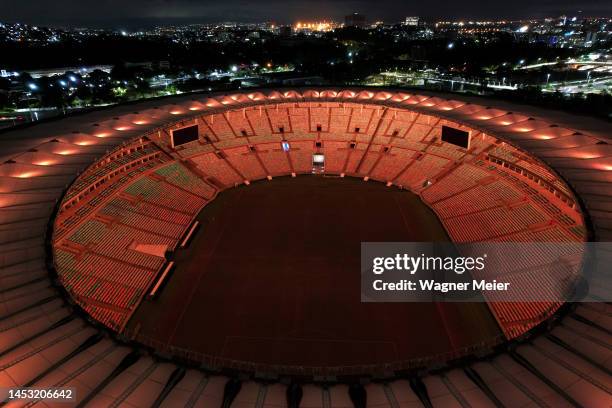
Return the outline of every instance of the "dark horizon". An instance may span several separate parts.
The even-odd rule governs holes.
[[[401,22],[406,16],[417,16],[430,20],[490,19],[495,20],[509,19],[513,20],[534,18],[555,17],[562,15],[592,17],[612,17],[612,3],[600,0],[584,1],[578,7],[573,0],[546,0],[535,2],[531,0],[514,0],[511,9],[508,5],[478,0],[464,0],[460,3],[440,0],[416,4],[398,4],[393,0],[380,0],[375,3],[363,0],[315,1],[308,2],[296,0],[289,1],[275,0],[258,1],[256,5],[240,0],[227,0],[222,3],[207,1],[185,0],[135,0],[127,2],[108,0],[92,3],[73,0],[57,0],[51,3],[38,0],[24,0],[17,3],[0,5],[0,22],[11,23],[17,22],[35,25],[60,27],[122,28],[126,29],[147,28],[158,25],[179,25],[230,21],[246,23],[272,21],[282,24],[289,24],[301,20],[312,20],[329,19],[341,21],[345,15],[357,12],[364,14],[369,21]]]

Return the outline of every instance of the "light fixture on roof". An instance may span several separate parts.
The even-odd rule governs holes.
[[[93,144],[92,143],[92,142],[85,140],[80,140],[73,143],[80,146],[85,146]]]
[[[516,131],[524,133],[529,132],[535,129],[523,127],[520,127],[515,129]]]
[[[600,170],[607,171],[612,171],[612,164],[596,164],[593,166]]]
[[[534,135],[533,137],[540,140],[549,140],[554,138],[553,136],[544,134],[537,134],[539,135]]]

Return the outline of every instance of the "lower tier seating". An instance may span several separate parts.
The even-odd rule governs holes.
[[[124,186],[110,195],[95,201],[95,206],[88,202],[86,212],[81,212],[81,218],[70,224],[64,223],[65,233],[55,239],[54,250],[56,269],[60,280],[76,301],[97,320],[116,330],[121,330],[165,264],[165,252],[175,248],[199,211],[218,192],[183,165],[175,162],[153,170],[126,181]]]

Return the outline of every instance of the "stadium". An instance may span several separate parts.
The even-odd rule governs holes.
[[[359,297],[359,242],[536,242],[577,243],[612,240],[612,153],[609,123],[565,113],[474,97],[367,88],[268,89],[181,96],[112,107],[1,133],[0,200],[1,247],[0,268],[0,387],[73,387],[78,394],[78,406],[105,407],[418,407],[611,406],[612,312],[608,303],[504,302],[489,292],[481,303],[361,303]],[[532,276],[525,284],[537,291],[541,283]],[[35,401],[27,406],[53,406],[49,402]]]

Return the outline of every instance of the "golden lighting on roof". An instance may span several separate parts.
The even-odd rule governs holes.
[[[534,133],[533,138],[541,140],[548,140],[553,139],[556,137],[544,134],[535,134]]]
[[[518,132],[524,132],[522,133],[533,131],[534,129],[535,128],[523,127],[518,127],[514,129],[514,130]]]
[[[50,160],[42,160],[44,161],[39,161],[32,163],[32,164],[40,166],[49,166],[55,164],[55,162]]]
[[[15,175],[18,178],[25,178],[36,177],[38,174],[35,172],[26,172]]]
[[[600,170],[607,171],[612,171],[612,164],[607,164],[604,163],[600,164],[595,164],[594,167]]]

